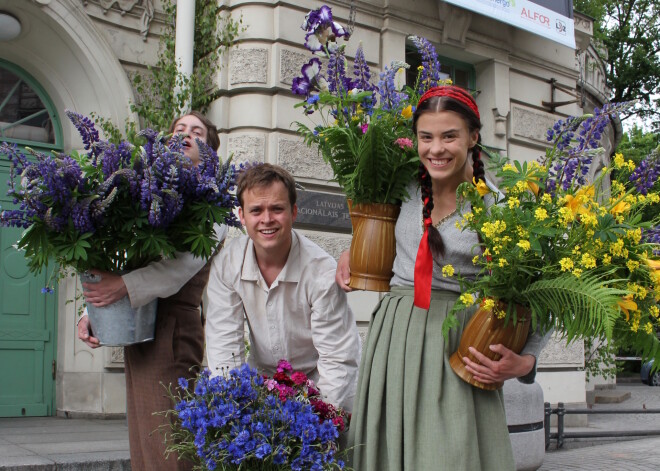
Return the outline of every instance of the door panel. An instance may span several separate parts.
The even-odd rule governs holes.
[[[0,228],[0,379],[0,417],[27,416],[44,416],[54,414],[54,381],[53,376],[55,345],[56,307],[56,294],[44,295],[41,290],[47,283],[47,276],[45,271],[38,275],[32,275],[29,271],[23,254],[13,246],[21,235],[21,229],[13,228]],[[0,164],[0,205],[4,210],[13,207],[11,199],[7,197],[5,192],[9,168],[5,165]]]

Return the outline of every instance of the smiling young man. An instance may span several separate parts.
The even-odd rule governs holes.
[[[283,168],[269,164],[261,164],[244,171],[239,177],[237,193],[240,204],[239,215],[248,235],[233,239],[213,262],[207,290],[208,302],[206,332],[206,350],[209,367],[216,376],[245,362],[244,325],[247,318],[250,336],[250,352],[248,363],[262,374],[274,375],[279,359],[287,359],[295,370],[301,371],[316,382],[322,394],[333,404],[351,409],[356,387],[359,353],[359,339],[353,314],[348,306],[346,295],[333,280],[337,262],[322,249],[292,228],[297,214],[295,183],[292,176]]]

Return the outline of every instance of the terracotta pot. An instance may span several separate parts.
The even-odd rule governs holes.
[[[392,271],[396,250],[394,229],[400,210],[398,205],[374,203],[363,203],[353,204],[349,199],[348,204],[353,230],[353,236],[350,249],[350,265],[351,273],[349,285],[352,289],[385,292],[390,290],[389,282],[393,275]]]
[[[497,361],[502,356],[490,350],[489,345],[501,344],[515,352],[520,353],[526,342],[530,328],[531,314],[528,309],[516,304],[517,320],[515,324],[511,318],[505,326],[505,319],[498,319],[492,310],[486,309],[481,305],[469,321],[463,332],[458,349],[450,358],[450,366],[459,377],[473,386],[486,390],[494,390],[502,387],[503,383],[485,384],[474,379],[472,374],[466,370],[462,357],[467,357],[474,362],[480,363],[468,350],[470,345],[490,359]],[[506,311],[507,305],[500,302],[499,309]]]

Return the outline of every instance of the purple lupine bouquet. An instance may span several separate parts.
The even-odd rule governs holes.
[[[422,64],[418,69],[416,83],[412,86],[405,86],[406,62],[394,62],[383,70],[377,83],[371,82],[371,74],[361,43],[356,52],[352,73],[347,73],[348,61],[345,55],[346,44],[339,44],[340,39],[347,41],[350,35],[346,29],[334,20],[330,8],[325,5],[306,16],[301,28],[305,31],[305,47],[316,56],[302,67],[301,76],[293,79],[292,92],[305,98],[296,107],[303,108],[311,123],[297,123],[297,130],[308,146],[316,145],[326,162],[330,164],[335,178],[350,200],[356,203],[384,203],[397,204],[409,197],[406,188],[418,170],[419,160],[413,144],[412,115],[419,98],[427,89],[437,85],[452,83],[441,79],[440,67],[434,47],[427,39],[414,37],[413,41],[422,57]],[[326,71],[322,71],[321,57],[327,59]]]
[[[246,364],[216,377],[211,377],[208,368],[196,376],[194,384],[181,377],[177,393],[170,393],[175,405],[173,410],[165,412],[173,420],[168,436],[168,452],[177,452],[178,458],[191,461],[198,470],[337,470],[345,469],[338,448],[338,435],[348,427],[348,414],[323,401],[313,382],[300,372],[294,372],[288,362],[280,360],[277,372],[272,378],[264,377]]]
[[[110,271],[130,270],[141,267],[162,257],[170,257],[177,251],[189,252],[204,258],[210,257],[218,245],[213,224],[239,225],[232,211],[238,205],[235,196],[230,192],[235,184],[235,170],[229,162],[222,164],[216,153],[204,143],[199,142],[201,163],[196,167],[182,152],[181,136],[168,137],[151,130],[140,132],[135,143],[123,141],[117,144],[101,140],[91,119],[67,110],[67,115],[80,133],[86,152],[48,155],[4,143],[0,145],[0,154],[6,155],[11,163],[8,194],[13,197],[18,209],[4,209],[0,214],[0,225],[25,229],[16,246],[24,250],[30,270],[38,273],[52,260],[62,267],[83,271],[93,268]]]
[[[454,307],[454,313],[478,301],[498,316],[516,322],[516,303],[531,310],[533,328],[539,325],[543,331],[553,327],[568,338],[602,338],[614,345],[635,350],[642,357],[660,359],[660,343],[656,334],[660,329],[660,262],[658,255],[657,221],[644,218],[645,209],[660,203],[660,197],[654,188],[660,169],[660,157],[653,153],[638,165],[619,154],[596,176],[589,180],[593,157],[603,152],[600,142],[611,117],[631,104],[605,104],[592,114],[559,121],[546,133],[549,145],[545,156],[531,162],[510,161],[506,158],[491,156],[500,192],[495,193],[482,182],[462,184],[459,188],[459,205],[463,216],[458,227],[479,233],[480,247],[475,247],[473,262],[481,271],[475,280],[462,280],[449,264],[442,269],[446,276],[457,276],[463,283],[464,291]],[[450,315],[444,326],[445,333],[457,320]],[[484,198],[488,193],[496,203],[488,205]]]

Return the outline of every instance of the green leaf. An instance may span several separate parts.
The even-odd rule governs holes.
[[[602,277],[585,274],[578,278],[571,274],[565,274],[549,280],[540,280],[533,283],[521,293],[531,307],[533,313],[542,321],[541,325],[546,329],[553,325],[566,334],[568,340],[578,337],[593,337],[604,333],[608,339],[612,338],[613,328],[616,320],[620,314],[616,303],[628,292],[621,289],[613,288],[603,283]],[[623,280],[607,280],[612,284]]]

